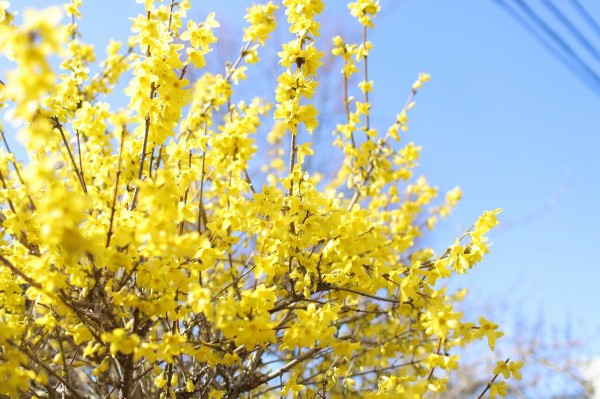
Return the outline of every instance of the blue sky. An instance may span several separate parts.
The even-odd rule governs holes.
[[[400,0],[384,2],[385,12],[376,19],[376,29],[369,35],[375,46],[370,62],[370,78],[376,80],[373,97],[374,121],[381,130],[386,128],[404,103],[411,86],[420,71],[427,71],[433,78],[417,97],[417,106],[411,113],[410,131],[405,137],[423,147],[419,171],[443,191],[458,185],[464,190],[464,197],[452,217],[437,229],[429,244],[441,251],[468,227],[482,211],[500,207],[505,209],[500,218],[503,223],[492,235],[493,247],[485,261],[456,283],[471,288],[473,306],[510,303],[505,314],[499,313],[507,322],[517,312],[533,320],[541,313],[548,323],[559,326],[571,321],[575,335],[589,338],[600,331],[599,263],[596,256],[600,218],[599,205],[600,139],[600,98],[595,95],[491,0]],[[85,40],[103,49],[109,37],[124,39],[128,32],[128,17],[141,8],[132,1],[84,1],[82,28]],[[223,25],[221,35],[228,34],[234,44],[246,1],[199,2],[192,16],[201,19],[214,7]],[[329,32],[338,27],[348,34],[357,34],[359,27],[349,20],[340,2],[329,11],[322,25]],[[13,0],[15,7],[33,6],[41,7],[58,2],[42,0]],[[581,0],[591,13],[600,19],[600,2]],[[594,347],[600,354],[600,343],[596,339]],[[600,39],[587,32],[600,46]]]
[[[413,76],[420,68],[427,71],[434,77],[420,99],[412,121],[412,138],[424,146],[421,171],[432,181],[445,188],[458,183],[466,195],[447,227],[450,235],[465,228],[482,209],[502,207],[501,219],[507,226],[492,235],[494,245],[490,254],[466,279],[473,293],[489,303],[508,299],[516,309],[535,317],[540,310],[550,323],[563,323],[570,317],[575,328],[585,334],[597,332],[600,325],[598,282],[599,275],[595,251],[600,214],[594,209],[600,192],[597,184],[600,167],[598,128],[600,120],[599,99],[550,55],[526,32],[491,1],[406,1],[381,22],[377,52],[381,62],[374,62],[373,75],[387,84],[378,86],[378,99],[383,102],[407,83],[393,76]],[[400,47],[399,55],[394,61],[398,69],[386,67],[385,53]],[[600,3],[587,1],[593,15],[600,17]],[[397,43],[389,37],[405,38]]]

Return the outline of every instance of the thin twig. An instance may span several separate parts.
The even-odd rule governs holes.
[[[21,185],[25,186],[25,184],[17,164],[15,158],[14,152],[11,149],[5,136],[4,130],[0,129],[0,133],[2,137],[2,139],[6,148],[7,152],[13,155],[13,159],[11,161],[18,178]],[[33,211],[37,210],[36,209],[35,205],[31,196],[28,193],[28,198]]]
[[[282,375],[295,366],[311,358],[321,352],[325,348],[313,348],[307,352],[303,355],[297,357],[286,364],[279,369],[259,379],[254,385],[259,386],[269,381]]]
[[[64,379],[50,367],[37,357],[34,353],[30,351],[24,346],[18,348],[26,354],[30,358],[41,367],[48,373],[58,380],[63,385],[69,389],[73,396],[79,399],[85,399],[69,382]],[[6,341],[12,346],[17,347],[11,339]]]
[[[364,73],[363,78],[365,83],[368,82],[368,56],[364,54],[363,61],[363,71]],[[365,125],[367,136],[367,140],[371,139],[369,135],[370,125],[370,108],[367,108],[367,112],[365,116]],[[367,51],[367,26],[363,24],[363,42],[364,50]],[[369,91],[365,89],[364,95],[365,104],[369,105]]]
[[[25,274],[19,269],[15,266],[7,259],[4,256],[0,255],[0,261],[14,273],[22,278],[30,285],[38,289],[42,290],[42,286],[38,283],[29,277]]]
[[[483,391],[481,393],[477,398],[477,399],[481,399],[489,389],[491,389],[492,384],[493,384],[499,375],[500,374],[495,374],[493,378],[491,380],[485,387]],[[505,360],[505,364],[508,364],[509,360],[510,362],[510,357]]]
[[[143,175],[143,168],[146,155],[146,151],[149,133],[150,125],[150,117],[148,114],[145,119],[145,128],[143,141],[142,148],[140,155],[140,161],[138,171],[138,179],[141,180]],[[139,190],[139,183],[135,188],[131,204],[128,210],[133,211],[136,207]],[[153,98],[154,87],[150,97]]]
[[[348,288],[340,287],[331,287],[325,290],[327,290],[344,291],[352,293],[381,301],[388,302],[396,304],[401,304],[401,302],[397,300],[382,297],[366,293],[356,290]]]
[[[7,200],[9,207],[14,214],[16,215],[17,213],[11,198],[8,195]],[[0,180],[2,184],[3,189],[5,190],[9,189],[8,188],[1,170],[0,171]]]
[[[198,221],[197,230],[200,235],[202,232],[202,217],[204,209],[203,208],[203,196],[204,188],[205,170],[206,150],[204,150],[202,154],[201,172],[200,181],[199,203],[198,216]],[[206,124],[205,126],[205,134],[206,132]]]
[[[82,162],[82,156],[80,138],[80,133],[78,129],[76,129],[76,134],[78,153],[79,169],[82,182],[83,182],[85,186],[85,177]]]
[[[74,172],[78,178],[79,181],[84,192],[87,194],[87,189],[82,173],[79,169],[76,162],[68,142],[62,126],[59,121],[57,116],[52,118],[54,127],[59,130],[61,136],[68,153]]]
[[[108,248],[110,245],[111,238],[113,234],[113,225],[115,212],[118,193],[119,181],[121,173],[122,157],[123,148],[124,144],[125,130],[125,126],[123,126],[122,129],[120,148],[119,152],[118,161],[118,166],[116,174],[116,179],[111,209],[109,224],[109,228],[107,234],[106,248]]]
[[[247,169],[244,169],[244,172],[246,181],[249,185],[249,187],[253,194],[256,194],[256,191],[253,184],[247,171]]]

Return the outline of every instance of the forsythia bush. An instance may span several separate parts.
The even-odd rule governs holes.
[[[486,318],[468,322],[453,306],[465,293],[448,294],[440,281],[468,271],[488,251],[485,235],[496,223],[497,210],[485,213],[441,255],[415,242],[457,203],[461,191],[452,189],[441,203],[431,205],[438,192],[422,178],[412,179],[420,148],[411,143],[399,148],[400,132],[407,130],[407,112],[414,106],[413,97],[430,76],[421,73],[394,124],[382,133],[371,124],[369,94],[374,86],[367,73],[368,56],[373,47],[366,37],[380,6],[376,0],[358,0],[347,5],[363,29],[363,41],[353,45],[336,36],[332,52],[342,60],[344,86],[339,93],[346,112],[334,133],[345,162],[330,180],[321,180],[303,166],[307,157],[331,151],[299,140],[301,130],[311,132],[317,124],[318,111],[312,103],[323,55],[315,46],[323,0],[283,0],[280,6],[270,3],[248,7],[240,58],[227,64],[223,74],[203,72],[205,57],[215,46],[219,24],[213,12],[198,22],[188,18],[191,0],[137,0],[145,5],[145,13],[132,19],[132,35],[126,43],[110,42],[105,59],[97,64],[94,47],[83,42],[78,28],[81,0],[72,0],[61,9],[27,10],[17,16],[6,1],[0,2],[0,52],[15,66],[3,75],[0,90],[5,148],[0,152],[0,230],[0,396],[51,398],[419,398],[440,395],[460,362],[455,348],[486,338],[492,351],[501,331]],[[279,53],[281,70],[273,99],[237,100],[233,90],[250,65],[259,62],[259,51],[280,19],[287,19],[291,36]],[[504,395],[507,385],[497,377],[519,377],[520,362],[500,361],[480,394]],[[107,102],[120,79],[127,80],[128,109],[115,109]],[[27,151],[27,161],[18,162],[6,136],[14,132]],[[269,159],[259,159],[254,135],[268,130]],[[352,74],[361,75],[355,98],[349,94]],[[262,167],[263,175],[248,172],[251,165]]]

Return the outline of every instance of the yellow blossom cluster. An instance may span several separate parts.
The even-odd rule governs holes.
[[[455,207],[462,193],[456,188],[437,201],[438,190],[414,174],[421,148],[411,142],[399,146],[417,93],[431,77],[423,72],[414,84],[405,105],[384,135],[370,121],[372,83],[366,71],[373,45],[366,37],[380,8],[377,0],[356,0],[347,6],[362,28],[362,43],[351,44],[336,36],[332,53],[342,59],[344,113],[333,134],[344,163],[327,181],[320,181],[306,166],[307,157],[329,156],[330,149],[299,142],[302,131],[313,132],[319,121],[314,101],[323,54],[316,46],[324,0],[283,0],[279,6],[269,2],[249,6],[239,57],[223,66],[223,73],[205,71],[208,56],[218,44],[219,23],[215,12],[196,20],[190,17],[191,0],[139,0],[145,12],[130,19],[132,36],[125,43],[110,41],[105,59],[98,61],[94,46],[84,43],[79,27],[82,0],[70,0],[63,7],[24,11],[18,18],[8,2],[0,0],[0,53],[11,65],[0,81],[0,131],[5,145],[0,154],[0,397],[237,398],[241,397],[422,398],[442,393],[460,362],[455,349],[484,338],[492,350],[501,333],[498,325],[482,317],[470,322],[454,306],[465,295],[446,293],[439,281],[468,272],[489,251],[486,235],[497,223],[498,210],[483,213],[470,229],[439,255],[418,243],[421,236]],[[274,98],[237,99],[236,88],[280,21],[286,19],[291,40],[282,44]],[[494,381],[499,376],[520,378],[520,362],[500,362],[487,389],[493,395],[505,395],[507,384]],[[268,140],[277,149],[273,159],[257,159],[259,140],[269,129]],[[111,102],[126,77],[127,109],[115,109]],[[11,148],[16,137],[28,153],[22,162]],[[350,78],[362,72],[362,80],[353,89]],[[251,172],[258,162],[265,174]]]

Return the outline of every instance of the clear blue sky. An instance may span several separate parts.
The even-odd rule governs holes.
[[[600,160],[600,100],[513,20],[491,1],[407,0],[382,19],[373,38],[377,46],[372,71],[378,82],[375,109],[388,107],[397,90],[406,91],[408,78],[425,69],[432,75],[432,82],[419,97],[412,122],[411,138],[423,145],[421,171],[444,189],[458,183],[466,194],[438,243],[442,245],[448,237],[464,230],[483,209],[504,208],[500,219],[507,226],[491,236],[494,244],[488,257],[467,278],[472,293],[488,303],[508,301],[513,305],[509,312],[519,311],[535,319],[540,310],[549,323],[564,324],[569,317],[575,330],[585,335],[597,334],[600,328],[599,293],[600,272],[596,254],[600,216],[598,211]],[[593,15],[600,19],[600,2],[583,1]]]
[[[533,319],[541,312],[549,323],[560,326],[570,319],[575,334],[589,336],[600,331],[600,268],[595,247],[599,242],[600,152],[600,100],[491,0],[398,0],[382,2],[389,5],[376,21],[376,29],[369,37],[375,44],[370,63],[370,77],[375,80],[374,121],[384,130],[403,104],[412,83],[420,71],[427,71],[433,78],[417,97],[417,106],[411,114],[410,131],[407,138],[423,146],[420,172],[444,191],[458,185],[464,190],[464,198],[451,218],[438,229],[431,244],[440,251],[472,223],[482,211],[499,207],[504,209],[500,219],[505,225],[492,235],[493,247],[488,257],[458,284],[470,287],[473,303],[512,303],[504,316],[508,321],[516,311]],[[125,39],[130,21],[126,18],[140,8],[132,1],[89,1],[85,2],[82,27],[86,40],[103,48],[109,37]],[[193,17],[204,18],[208,9],[215,8],[229,35],[238,31],[234,27],[242,22],[243,7],[249,2],[230,1],[194,2]],[[348,13],[335,0],[336,6],[323,21],[327,32],[338,26],[348,33],[359,28],[344,16]],[[46,6],[57,1],[19,0],[13,2],[15,6]],[[581,0],[593,15],[600,19],[600,1]],[[600,38],[589,35],[599,47]],[[234,44],[232,54],[240,47]]]

